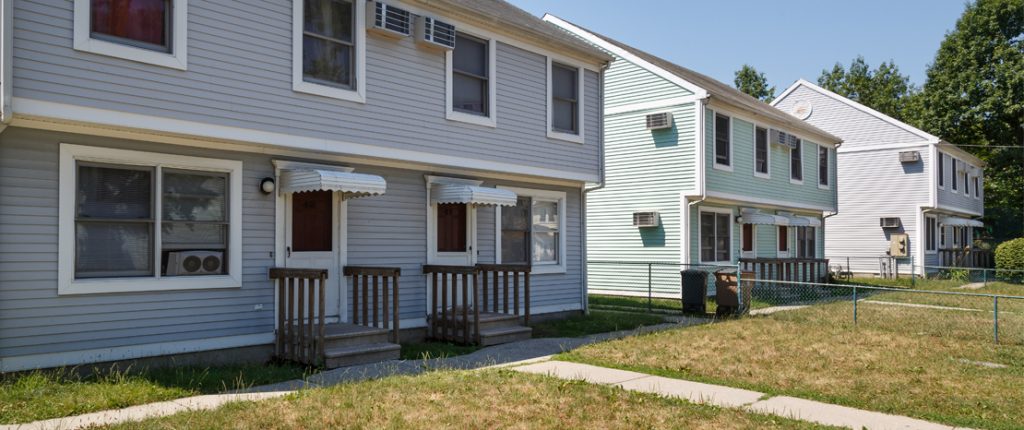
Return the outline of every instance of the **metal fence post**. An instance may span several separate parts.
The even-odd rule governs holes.
[[[999,344],[999,337],[998,314],[998,302],[999,296],[993,296],[994,302],[993,322],[994,328],[994,339],[995,343]]]
[[[744,302],[742,278],[741,269],[739,264],[736,265],[737,287],[737,309],[738,313],[742,315],[744,312]]]
[[[858,300],[857,295],[857,287],[855,284],[853,287],[853,318],[855,325],[857,324],[858,320],[858,313],[857,304]]]
[[[911,283],[912,287],[917,285],[916,284],[916,269],[915,265],[914,256],[912,252],[910,255],[911,275],[910,273],[911,279]]]
[[[988,269],[982,269],[983,275],[983,287],[987,287],[987,275]]]

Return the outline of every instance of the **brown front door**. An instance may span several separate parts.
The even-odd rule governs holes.
[[[437,252],[467,252],[467,204],[437,204]]]
[[[345,223],[340,197],[329,191],[314,191],[288,194],[285,201],[287,206],[285,215],[286,235],[286,256],[285,263],[286,267],[327,269],[325,310],[327,318],[339,317],[344,321],[345,315],[343,303],[345,299],[341,294],[341,287],[344,283],[341,274],[341,253],[343,246],[340,230]]]

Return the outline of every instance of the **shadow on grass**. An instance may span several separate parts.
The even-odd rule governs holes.
[[[593,334],[635,329],[642,326],[654,325],[666,322],[662,316],[651,314],[592,310],[589,315],[580,315],[560,320],[540,322],[532,325],[534,338],[555,337],[578,337]]]

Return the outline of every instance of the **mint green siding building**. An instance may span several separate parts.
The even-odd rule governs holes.
[[[769,105],[752,98],[723,83],[549,15],[544,19],[604,50],[615,59],[604,73],[605,176],[601,185],[587,194],[587,282],[590,293],[646,295],[649,287],[655,296],[679,297],[681,268],[743,265],[745,269],[789,263],[816,264],[820,275],[824,275],[824,218],[836,211],[836,149],[842,140]],[[651,270],[652,282],[648,286],[647,271]],[[663,263],[648,267],[645,262]]]

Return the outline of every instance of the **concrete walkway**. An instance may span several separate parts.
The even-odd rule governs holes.
[[[786,396],[767,397],[764,393],[742,389],[650,375],[641,373],[561,361],[546,361],[509,368],[521,372],[547,375],[568,380],[582,380],[590,383],[619,386],[627,390],[678,398],[693,402],[731,408],[743,409],[747,411],[803,420],[828,425],[859,429],[897,429],[950,430],[954,427],[912,418],[863,410]]]

